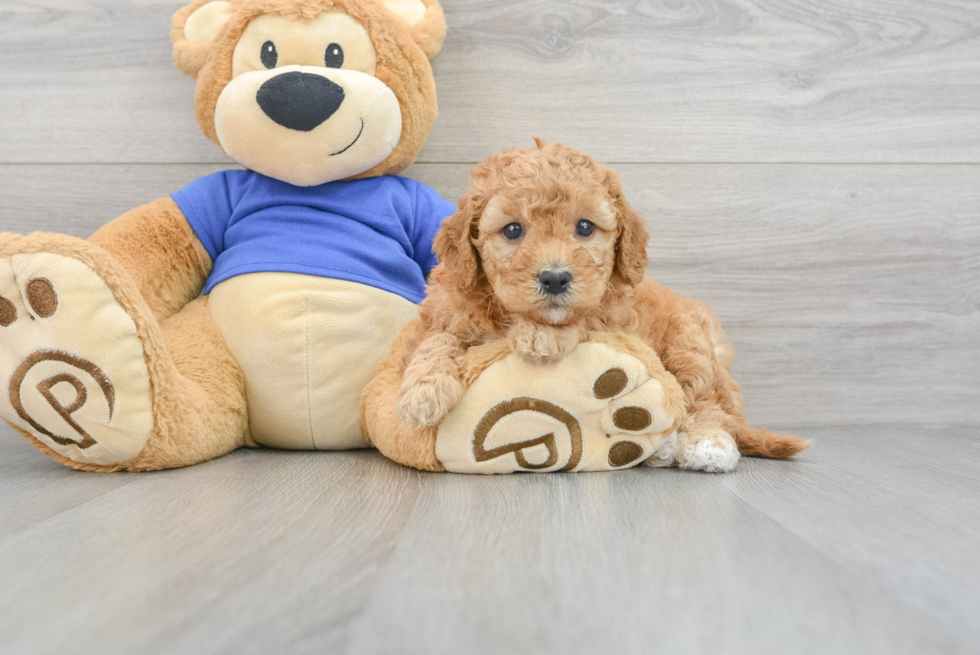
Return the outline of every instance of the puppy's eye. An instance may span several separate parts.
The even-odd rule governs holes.
[[[331,43],[326,49],[324,59],[326,68],[341,68],[344,62],[344,55],[343,50],[339,44],[335,43]]]
[[[271,41],[267,41],[261,46],[260,58],[263,65],[268,69],[272,69],[276,67],[278,60],[278,54],[275,44]]]
[[[516,240],[521,238],[524,232],[522,226],[518,223],[512,223],[505,226],[502,231],[505,237],[510,240]]]
[[[590,221],[584,219],[577,221],[576,228],[576,235],[583,238],[591,236],[595,230],[595,225]]]

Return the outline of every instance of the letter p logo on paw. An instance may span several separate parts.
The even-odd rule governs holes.
[[[77,259],[43,252],[19,254],[0,260],[0,416],[61,455],[76,462],[101,465],[113,464],[133,459],[143,450],[153,426],[149,378],[143,349],[133,321],[97,273]]]
[[[106,424],[111,420],[115,402],[115,390],[105,374],[93,363],[68,353],[48,350],[35,352],[24,361],[11,378],[9,388],[9,396],[11,404],[18,415],[38,432],[47,436],[57,443],[63,445],[76,445],[83,450],[94,446],[97,442],[71,415],[84,408],[88,401],[87,385],[78,377],[77,372],[85,375],[93,380],[101,391],[107,411]],[[54,426],[59,422],[52,416],[43,417],[47,412],[40,403],[28,401],[26,407],[23,395],[25,386],[30,391],[32,386],[44,400],[57,417],[68,426],[70,436],[59,436],[43,426]],[[73,387],[75,396],[67,407],[53,391],[63,383]],[[46,362],[56,363],[58,372],[49,376],[43,373],[39,376],[31,375],[32,371],[43,369]],[[40,422],[28,411],[27,406],[34,406],[42,411],[37,412]],[[43,377],[36,385],[25,383],[28,378]],[[75,370],[67,372],[65,366]]]

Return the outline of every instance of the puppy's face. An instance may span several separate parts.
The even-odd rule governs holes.
[[[509,321],[502,313],[553,326],[570,326],[580,322],[630,321],[628,291],[642,282],[647,262],[646,246],[649,235],[643,220],[625,201],[619,176],[587,155],[560,144],[546,145],[539,141],[537,149],[508,149],[485,160],[471,171],[470,191],[461,198],[457,211],[443,223],[433,245],[440,262],[432,274],[431,286],[444,290],[457,299],[455,312],[485,315],[500,327]]]
[[[597,309],[605,295],[616,264],[616,244],[619,228],[613,202],[603,185],[584,181],[579,185],[553,185],[547,188],[499,190],[488,202],[477,223],[478,235],[473,243],[479,252],[484,272],[493,292],[506,311],[540,323],[563,325]]]

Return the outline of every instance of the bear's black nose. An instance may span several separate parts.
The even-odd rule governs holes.
[[[547,270],[539,273],[538,279],[541,290],[546,294],[552,296],[559,296],[567,291],[572,279],[572,274],[567,271],[559,271]]]
[[[342,104],[345,95],[342,87],[321,75],[296,72],[278,74],[264,83],[259,89],[256,96],[257,102],[266,115],[281,126],[298,131],[311,131],[332,116]]]

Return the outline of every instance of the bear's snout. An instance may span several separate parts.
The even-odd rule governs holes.
[[[345,97],[344,91],[341,86],[321,75],[298,72],[290,72],[277,75],[263,83],[256,93],[256,101],[265,114],[278,124],[289,129],[307,132],[313,130],[332,116],[340,107]]]

